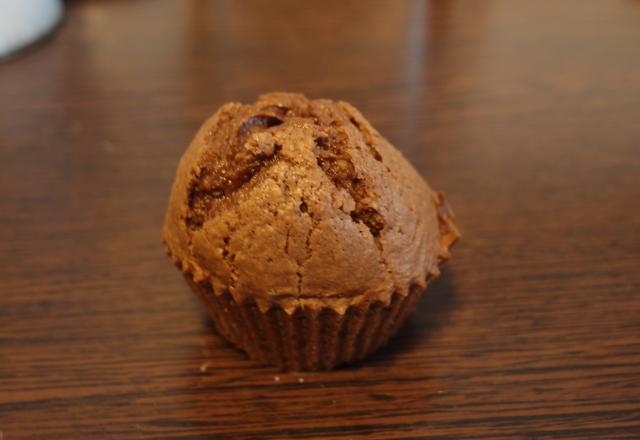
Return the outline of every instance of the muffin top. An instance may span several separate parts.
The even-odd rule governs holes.
[[[173,260],[197,282],[210,282],[217,293],[228,290],[238,302],[253,298],[262,309],[275,300],[286,308],[301,305],[328,304],[340,308],[361,300],[378,299],[387,302],[393,293],[406,294],[411,286],[425,286],[428,278],[438,273],[438,263],[449,256],[448,248],[458,235],[442,195],[433,191],[398,150],[379,134],[356,109],[346,102],[321,99],[311,100],[300,94],[271,93],[259,97],[254,104],[228,103],[221,107],[201,128],[181,159],[172,190],[162,238]]]

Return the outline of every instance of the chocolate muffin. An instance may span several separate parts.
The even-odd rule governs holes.
[[[226,103],[203,125],[180,160],[165,220],[163,239],[170,256],[205,305],[220,334],[257,361],[286,369],[303,370],[327,369],[361,359],[382,346],[401,325],[431,278],[439,275],[439,264],[448,258],[450,245],[460,236],[442,194],[432,190],[407,160],[349,103],[322,99],[310,100],[300,94],[272,93],[261,96],[254,104]]]

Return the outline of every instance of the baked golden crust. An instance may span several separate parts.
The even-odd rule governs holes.
[[[411,164],[348,103],[308,99],[300,94],[270,93],[247,105],[232,103],[224,105],[201,128],[180,161],[165,220],[163,239],[172,258],[197,283],[206,280],[217,294],[228,293],[239,304],[251,299],[264,311],[274,302],[289,312],[298,307],[329,306],[338,311],[363,301],[379,301],[388,304],[393,294],[407,295],[411,286],[425,286],[427,279],[438,274],[438,264],[449,256],[448,248],[459,235],[442,195],[431,190]]]

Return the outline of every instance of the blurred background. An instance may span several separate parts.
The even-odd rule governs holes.
[[[473,227],[492,226],[498,215],[508,229],[513,222],[528,224],[535,215],[542,226],[547,211],[562,212],[568,220],[583,224],[585,216],[571,205],[580,191],[580,205],[598,217],[601,205],[618,202],[618,209],[636,201],[635,196],[607,192],[611,169],[603,165],[617,156],[616,165],[629,172],[614,174],[620,186],[636,187],[637,128],[639,85],[640,5],[637,1],[534,3],[525,1],[443,2],[377,0],[365,4],[355,1],[296,2],[292,1],[129,1],[69,1],[64,21],[53,35],[0,65],[0,172],[7,188],[20,184],[14,193],[29,187],[31,196],[50,187],[41,180],[63,181],[74,186],[42,197],[49,201],[38,208],[60,216],[85,184],[101,188],[101,197],[76,200],[75,211],[103,210],[107,213],[128,201],[118,193],[124,181],[137,196],[131,209],[142,203],[157,215],[148,217],[159,224],[165,198],[176,161],[200,123],[226,101],[249,101],[265,91],[284,90],[350,101],[422,171],[436,188],[448,189],[462,221],[493,203],[494,216],[474,216]],[[455,202],[471,186],[477,195],[463,204]],[[154,169],[142,174],[132,172],[140,167],[149,167],[152,158]],[[494,198],[511,202],[495,206]],[[533,208],[545,204],[545,213]]]

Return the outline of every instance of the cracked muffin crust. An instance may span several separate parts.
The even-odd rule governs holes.
[[[203,125],[180,161],[166,216],[162,238],[172,258],[204,301],[220,332],[255,358],[287,368],[326,368],[364,356],[386,340],[408,312],[402,308],[420,294],[429,279],[439,274],[438,264],[449,257],[449,247],[459,236],[442,193],[433,192],[407,160],[367,122],[351,104],[321,99],[311,100],[299,94],[270,93],[247,105],[232,103],[224,105]],[[350,351],[336,345],[344,344],[353,332],[353,344],[368,344]],[[372,308],[380,307],[373,330],[367,321]],[[358,324],[349,328],[348,317],[357,315]],[[330,345],[341,353],[325,354]]]

